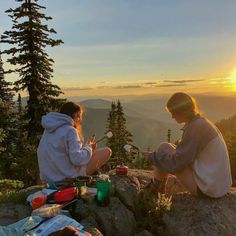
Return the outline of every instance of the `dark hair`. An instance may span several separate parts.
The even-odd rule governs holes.
[[[74,119],[75,115],[79,112],[83,112],[83,110],[80,105],[77,104],[73,102],[67,102],[63,104],[60,110],[60,114],[61,113],[65,114],[69,116],[73,119]]]
[[[178,92],[178,93],[173,94],[168,101],[166,105],[168,111],[170,112],[174,112],[184,114],[188,116],[191,116],[197,113],[198,112],[197,105],[195,99],[191,96],[187,94],[182,92]]]

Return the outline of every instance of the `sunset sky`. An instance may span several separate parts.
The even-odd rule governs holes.
[[[63,39],[64,45],[48,50],[48,54],[55,60],[53,82],[61,87],[67,95],[112,95],[133,94],[169,93],[177,91],[185,91],[193,93],[220,93],[236,94],[236,0],[228,0],[141,0],[41,0],[37,3],[46,7],[45,14],[54,18],[47,24],[56,30],[57,34],[52,37]],[[0,0],[0,34],[10,29],[12,24],[10,19],[4,11],[19,4],[12,0]],[[5,78],[10,81],[14,81],[18,77],[10,75]],[[7,45],[1,43],[0,50],[4,50]],[[4,68],[10,68],[5,62]],[[3,63],[7,57],[2,56]]]

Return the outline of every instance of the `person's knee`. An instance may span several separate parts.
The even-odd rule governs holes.
[[[103,148],[106,149],[104,151],[107,158],[108,160],[110,158],[112,154],[112,150],[108,147]]]
[[[167,142],[163,142],[159,144],[158,151],[169,152],[167,153],[171,152],[171,153],[175,151],[175,146],[172,144]]]
[[[165,148],[169,147],[171,145],[167,142],[161,142],[158,147],[158,149]]]

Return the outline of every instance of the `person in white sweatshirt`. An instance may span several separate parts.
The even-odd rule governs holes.
[[[60,112],[50,112],[42,117],[42,125],[44,129],[44,132],[42,136],[37,150],[37,154],[40,173],[40,179],[44,182],[54,182],[66,180],[80,176],[91,175],[109,160],[112,151],[107,147],[101,148],[96,148],[95,136],[91,136],[86,142],[83,142],[83,138],[81,132],[81,123],[83,112],[81,106],[72,102],[67,102],[61,107]]]
[[[173,119],[175,119],[177,123],[184,123],[182,139],[180,141],[177,145],[169,143],[161,143],[156,151],[152,152],[144,151],[142,153],[150,162],[154,167],[154,178],[152,184],[152,189],[157,192],[165,193],[165,185],[167,181],[169,173],[175,175],[188,191],[194,195],[216,198],[224,196],[229,190],[232,183],[230,164],[227,147],[223,138],[220,132],[214,124],[207,119],[201,116],[198,112],[196,102],[194,98],[188,94],[179,92],[172,95],[168,101],[166,107],[171,114]]]

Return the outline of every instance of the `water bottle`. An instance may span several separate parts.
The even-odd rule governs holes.
[[[103,175],[99,175],[99,177],[96,183],[97,190],[96,197],[97,202],[99,206],[107,206],[110,202],[110,180],[108,175],[101,174]]]

